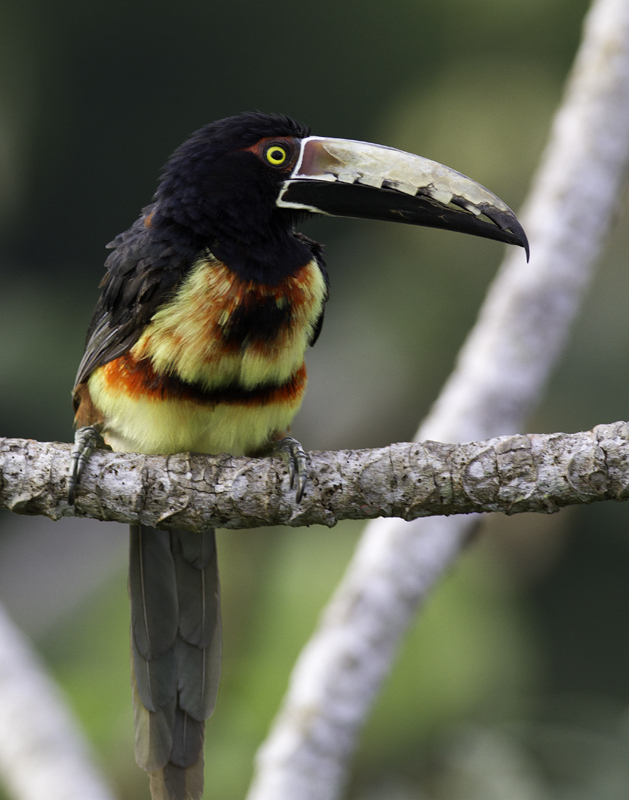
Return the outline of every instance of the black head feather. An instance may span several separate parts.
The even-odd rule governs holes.
[[[276,207],[276,199],[286,174],[269,166],[248,149],[266,137],[288,137],[298,140],[309,135],[309,129],[285,116],[250,112],[211,123],[197,131],[173,153],[163,170],[161,181],[155,196],[156,204],[151,224],[157,232],[188,241],[196,248],[209,247],[215,256],[239,273],[264,282],[272,282],[308,262],[312,254],[292,232],[297,213]]]

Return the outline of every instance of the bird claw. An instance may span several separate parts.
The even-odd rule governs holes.
[[[285,437],[276,443],[276,451],[283,459],[288,469],[291,489],[296,488],[296,502],[299,503],[303,496],[308,479],[307,462],[307,456],[300,443],[292,437]]]
[[[70,472],[68,480],[68,504],[74,505],[79,482],[89,459],[97,449],[110,449],[103,439],[99,425],[80,427],[75,433],[74,444],[71,455],[71,459]]]

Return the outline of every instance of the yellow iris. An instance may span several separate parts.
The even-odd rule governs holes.
[[[286,160],[287,154],[285,149],[277,145],[271,145],[267,150],[265,155],[269,163],[275,166],[281,165]]]

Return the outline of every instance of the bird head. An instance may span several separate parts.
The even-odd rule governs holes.
[[[312,255],[304,243],[292,233],[298,219],[310,213],[400,222],[457,231],[522,246],[529,252],[526,236],[514,213],[501,200],[479,184],[456,171],[428,159],[388,147],[358,141],[312,136],[306,127],[286,117],[255,112],[232,117],[204,126],[179,147],[167,163],[156,195],[155,226],[177,226],[211,249],[215,256],[239,272],[269,281],[304,265]]]

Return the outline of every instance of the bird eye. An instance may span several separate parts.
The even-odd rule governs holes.
[[[281,166],[287,160],[287,150],[283,147],[276,144],[272,144],[265,150],[265,157],[269,164],[273,166]]]

